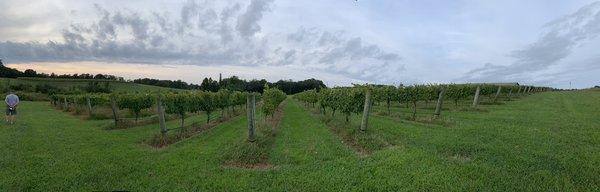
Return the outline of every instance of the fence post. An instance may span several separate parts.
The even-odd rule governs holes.
[[[92,116],[92,113],[91,100],[89,96],[90,95],[86,96],[87,111],[89,116]]]
[[[115,100],[116,100],[114,96],[111,96],[110,100],[111,104],[111,108],[113,113],[114,123],[115,125],[115,129],[117,126],[118,118],[116,102]]]
[[[512,96],[512,87],[509,91],[508,95],[507,100],[510,101]]]
[[[79,107],[79,103],[78,103],[76,98],[73,98],[73,103],[72,101],[73,105],[71,106],[75,109],[73,110],[77,115],[77,112]]]
[[[254,122],[255,102],[255,97],[254,93],[249,93],[251,94],[247,95],[247,113],[248,133],[248,141],[253,142],[255,141],[255,126]]]
[[[495,95],[494,100],[493,102],[496,103],[499,96],[501,92],[502,87],[500,86],[499,86]]]
[[[166,126],[165,119],[164,111],[161,99],[161,96],[158,96],[157,101],[157,109],[159,121],[159,125],[163,139],[163,143],[165,143],[166,145],[167,139],[167,132],[168,130]]]
[[[443,102],[443,100],[445,92],[445,90],[447,89],[443,88],[442,89],[440,92],[438,96],[438,100],[436,106],[435,114],[435,118],[438,118],[440,116]]]
[[[480,88],[481,90],[480,86],[477,86],[473,102],[472,107],[477,107],[479,100],[480,92]]]
[[[371,90],[368,88],[367,88],[365,97],[365,101],[363,109],[362,120],[360,128],[361,131],[366,131],[366,130],[368,126],[368,121],[371,105]]]
[[[64,97],[63,100],[63,110],[68,111],[68,101],[66,97]]]

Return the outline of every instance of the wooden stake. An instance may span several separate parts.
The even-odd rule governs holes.
[[[89,96],[86,96],[87,111],[89,116],[92,116],[92,113],[91,100]]]
[[[161,99],[161,96],[159,96],[157,100],[157,109],[159,121],[159,126],[163,137],[163,141],[166,145],[167,139],[167,134],[168,130],[166,125],[164,111]]]
[[[480,92],[480,88],[481,90],[480,86],[477,86],[477,87],[474,98],[473,102],[472,107],[477,107],[479,100]]]
[[[117,127],[118,117],[117,111],[116,100],[114,97],[115,96],[111,96],[110,100],[111,104],[111,110],[112,108],[114,122],[115,128]]]
[[[255,106],[255,95],[252,93],[247,96],[247,113],[248,133],[248,141],[250,142],[254,142],[255,140],[255,124],[254,120]]]
[[[495,95],[493,102],[496,103],[499,96],[501,92],[502,87],[500,86],[499,86]]]
[[[438,96],[438,100],[436,106],[435,114],[434,114],[436,119],[437,118],[441,115],[441,112],[443,101],[444,96],[445,92],[445,90],[447,89],[443,88],[442,89],[440,92]]]
[[[361,131],[366,131],[366,130],[368,126],[368,120],[370,111],[371,99],[371,93],[370,89],[367,89],[365,97],[365,101],[363,111],[362,120],[360,128]]]

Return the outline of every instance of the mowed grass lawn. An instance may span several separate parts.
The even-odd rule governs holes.
[[[3,124],[0,128],[0,191],[82,191],[99,190],[178,191],[182,190],[237,191],[263,190],[270,191],[600,191],[600,91],[542,93],[529,96],[501,105],[483,105],[487,112],[443,112],[444,117],[452,123],[448,126],[418,123],[377,115],[371,117],[369,130],[391,142],[390,146],[366,155],[356,153],[314,115],[306,110],[299,102],[289,99],[284,108],[284,117],[280,125],[269,160],[273,167],[268,169],[253,170],[223,167],[224,155],[237,142],[246,138],[246,117],[235,118],[201,134],[162,149],[152,149],[142,142],[159,132],[156,125],[109,131],[100,128],[110,121],[87,121],[53,109],[45,102],[23,102],[19,109],[19,122],[14,125]],[[204,120],[199,118],[190,118],[188,122]],[[352,121],[358,121],[359,117],[354,114]],[[169,124],[175,126],[176,120]]]

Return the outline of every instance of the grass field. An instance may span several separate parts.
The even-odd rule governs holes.
[[[269,157],[270,169],[245,169],[223,166],[224,154],[234,149],[233,144],[245,139],[247,134],[245,117],[235,118],[201,134],[161,149],[150,148],[142,142],[158,133],[158,126],[152,125],[119,130],[102,130],[108,120],[87,121],[51,108],[47,102],[23,102],[19,109],[19,121],[14,125],[3,124],[0,128],[0,191],[80,191],[103,190],[164,191],[196,190],[237,191],[263,190],[274,191],[600,191],[600,91],[581,91],[577,92],[553,92],[536,94],[500,105],[483,105],[484,111],[446,111],[442,113],[449,125],[425,124],[383,115],[372,115],[368,133],[384,141],[386,145],[373,148],[369,154],[361,154],[345,143],[327,124],[297,101],[288,98],[283,107],[283,117]],[[360,117],[353,115],[348,129],[355,129]],[[188,123],[205,120],[200,116],[189,118]],[[393,107],[396,113],[407,114],[404,108]],[[179,122],[171,120],[170,125],[174,126]]]

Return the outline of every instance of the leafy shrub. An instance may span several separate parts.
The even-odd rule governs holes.
[[[37,84],[35,87],[35,92],[47,94],[55,94],[61,92],[63,90],[55,86],[47,84]]]

